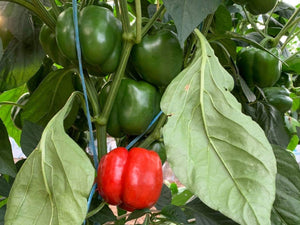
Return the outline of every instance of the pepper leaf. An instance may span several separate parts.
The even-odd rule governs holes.
[[[164,5],[165,4],[167,11],[171,16],[174,20],[175,25],[177,29],[178,37],[180,43],[183,47],[183,44],[186,39],[192,32],[207,16],[209,14],[213,13],[217,9],[221,2],[221,0],[212,0],[208,1],[204,0],[163,0]]]
[[[29,121],[37,124],[41,126],[45,127],[50,120],[62,107],[66,102],[70,95],[75,90],[72,81],[73,73],[74,73],[72,69],[62,69],[51,72],[47,75],[45,79],[41,82],[37,89],[33,92],[25,106],[23,107],[23,111],[21,115],[22,121]],[[78,108],[77,110],[74,106],[74,113],[71,114],[72,119],[67,120],[69,125],[75,120]]]
[[[4,225],[4,217],[6,210],[6,206],[4,206],[0,208],[0,225]]]
[[[300,204],[300,171],[299,166],[291,152],[286,150],[279,146],[274,145],[273,148],[277,160],[277,164],[278,172],[276,178],[276,197],[272,211],[272,215],[271,219],[273,225],[281,225],[300,224],[300,216],[299,212]]]
[[[77,95],[73,94],[64,107],[54,116],[45,129],[38,147],[29,156],[18,173],[11,189],[7,204],[7,211],[5,217],[5,224],[9,225],[56,224],[82,224],[87,212],[87,201],[94,179],[94,169],[89,159],[82,149],[65,133],[63,121],[75,102]]]
[[[26,85],[24,85],[17,88],[6,91],[1,94],[0,95],[0,118],[3,122],[6,127],[9,136],[13,138],[16,142],[19,146],[20,145],[20,141],[21,131],[14,125],[12,120],[11,117],[11,113],[12,105],[1,104],[1,102],[16,102],[21,95],[27,91]]]
[[[25,8],[17,4],[10,2],[0,2],[1,25],[4,29],[8,29],[13,36],[4,51],[0,61],[0,91],[9,90],[20,86],[29,80],[39,69],[45,55],[39,43],[38,34],[39,36],[39,29],[34,28],[34,21],[31,13]]]
[[[241,224],[262,225],[270,225],[271,210],[275,197],[276,162],[273,151],[262,129],[252,119],[241,112],[241,105],[230,92],[234,84],[232,77],[220,64],[206,39],[199,31],[195,29],[195,34],[197,41],[196,47],[197,49],[193,59],[189,66],[182,71],[169,85],[162,98],[161,107],[164,113],[169,115],[168,121],[163,130],[164,141],[166,145],[167,158],[176,176],[187,188],[195,194],[207,205],[211,208],[219,211],[228,217]]]
[[[6,128],[3,123],[1,119],[0,120],[0,174],[5,174],[15,177],[17,171],[14,163],[13,158],[11,147],[11,146]]]

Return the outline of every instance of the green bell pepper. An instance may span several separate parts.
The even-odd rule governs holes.
[[[144,132],[153,119],[158,113],[160,110],[160,103],[161,95],[157,88],[146,82],[142,81],[137,81],[130,79],[126,78],[122,80],[107,124],[107,133],[113,137],[121,137],[125,135],[138,135]],[[103,108],[107,98],[110,88],[111,82],[107,82],[104,86],[100,92],[99,96],[100,106]]]
[[[56,63],[63,66],[68,66],[70,63],[70,61],[64,56],[60,50],[57,45],[55,33],[51,31],[51,29],[45,24],[42,25],[39,35],[39,40],[42,47],[45,52],[49,57],[51,59]]]
[[[182,68],[183,62],[183,50],[180,45],[178,40],[176,34],[171,31],[166,29],[160,30],[155,30],[149,33],[143,38],[141,42],[133,47],[130,60],[138,74],[140,75],[142,79],[159,87],[166,87],[171,81],[174,77],[178,75]]]
[[[263,90],[266,98],[268,102],[272,105],[282,113],[284,113],[288,111],[292,106],[293,103],[293,99],[289,97],[290,93],[288,89],[284,87],[270,87],[268,88],[264,88]]]
[[[281,64],[280,60],[267,52],[263,50],[251,47],[245,48],[238,52],[237,57],[237,66],[239,70],[240,75],[243,77],[250,88],[254,87],[256,85],[261,88],[273,86],[278,80],[280,76],[282,64]],[[275,55],[279,55],[278,50],[274,48],[269,51]]]
[[[79,35],[84,65],[92,75],[101,76],[114,72],[116,70],[120,60],[122,39],[122,27],[121,23],[108,8],[94,5],[89,5],[81,10],[78,16]],[[64,55],[72,61],[77,61],[77,57],[75,43],[75,33],[74,29],[72,8],[67,8],[57,17],[56,32],[56,38],[58,46]]]

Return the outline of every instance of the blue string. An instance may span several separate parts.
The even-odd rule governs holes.
[[[95,168],[98,168],[98,163],[97,154],[94,142],[91,119],[90,114],[88,100],[86,87],[84,79],[82,64],[81,55],[80,43],[79,36],[78,25],[77,8],[77,4],[76,0],[72,0],[73,4],[73,15],[75,32],[75,36],[77,55],[78,57],[79,71],[81,79],[81,81],[83,89],[84,97],[86,105],[87,117],[89,130],[90,138],[89,146],[92,150],[93,155],[94,163]]]
[[[87,92],[85,83],[84,78],[82,64],[81,56],[81,52],[79,36],[78,25],[77,6],[77,2],[76,0],[72,0],[73,6],[73,17],[74,23],[75,37],[77,56],[78,58],[79,70],[84,96],[86,108],[88,124],[89,132],[90,135],[89,148],[92,149],[94,164],[94,165],[97,170],[98,166],[98,161],[97,154],[94,142],[91,119],[88,101]],[[93,186],[88,199],[87,208],[88,212],[91,204],[92,198],[95,192],[97,186],[96,183]],[[87,224],[85,219],[83,224]]]
[[[135,144],[148,132],[153,125],[158,119],[162,114],[164,112],[160,111],[154,118],[149,125],[145,131],[134,139],[127,145],[126,149],[129,149],[133,147],[134,145]]]
[[[88,206],[90,206],[91,205],[92,197],[96,190],[97,186],[97,184],[95,183],[92,188],[91,193],[90,191],[90,195],[88,199]]]

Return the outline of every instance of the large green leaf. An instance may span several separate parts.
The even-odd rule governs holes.
[[[8,197],[11,187],[11,184],[8,183],[6,179],[2,176],[0,176],[0,196]],[[1,203],[0,206],[1,208]]]
[[[299,211],[300,207],[300,171],[299,166],[291,152],[286,150],[279,146],[273,146],[274,152],[277,160],[277,164],[278,172],[276,178],[276,197],[272,211],[272,215],[271,219],[272,221],[272,225],[292,225],[300,224],[300,215]]]
[[[195,218],[196,222],[196,224],[203,225],[237,225],[237,223],[226,217],[222,214],[221,213],[210,208],[203,203],[199,198],[195,198],[184,206],[185,211],[190,213],[191,214],[191,218]]]
[[[221,34],[225,33],[226,31],[230,31],[232,27],[232,18],[230,13],[226,7],[225,5],[220,5],[215,12],[212,23],[211,27],[214,31],[215,32]]]
[[[16,168],[13,159],[11,147],[7,131],[3,123],[0,118],[0,174],[6,174],[14,177],[16,174]]]
[[[32,123],[29,121],[25,121],[25,123],[22,129],[21,140],[21,144],[22,152],[27,156],[29,156],[31,153],[37,146],[41,138],[44,128],[36,124]]]
[[[208,15],[212,13],[217,9],[221,2],[221,0],[209,0],[211,1],[203,0],[163,0],[166,7],[167,11],[173,18],[177,29],[178,34],[178,38],[182,46],[185,40],[191,33]]]
[[[17,88],[6,91],[4,93],[0,94],[0,119],[2,120],[6,127],[8,133],[10,137],[12,137],[20,146],[20,141],[21,131],[17,128],[16,128],[11,119],[11,113],[12,105],[1,104],[4,102],[16,102],[21,95],[27,91],[26,85],[24,85]]]
[[[4,225],[4,217],[6,209],[6,206],[4,206],[0,208],[0,225]]]
[[[163,112],[169,116],[168,121],[163,130],[164,141],[166,146],[168,160],[175,174],[184,185],[195,194],[207,205],[211,208],[219,211],[228,217],[243,225],[270,225],[271,210],[275,197],[276,161],[271,147],[262,129],[252,119],[241,112],[241,105],[230,92],[233,87],[233,79],[219,63],[207,41],[199,31],[195,30],[197,42],[195,55],[190,65],[185,69],[171,82],[163,96],[161,106]]]
[[[21,225],[44,224],[51,225],[82,224],[87,211],[87,201],[94,179],[95,171],[89,159],[85,153],[65,132],[63,122],[66,116],[77,99],[77,95],[72,95],[66,105],[54,116],[45,129],[38,147],[27,159],[17,175],[9,195],[5,220],[5,225]]]
[[[284,119],[282,115],[278,110],[268,103],[264,101],[256,101],[255,103],[247,104],[249,105],[244,104],[244,109],[246,114],[250,116],[253,120],[257,122],[264,131],[268,139],[271,144],[279,145],[285,148],[287,147],[290,141],[290,138],[288,134],[287,130],[285,126]]]
[[[24,107],[21,117],[23,121],[29,121],[40,125],[45,127],[50,120],[63,106],[73,91],[75,90],[73,84],[73,70],[60,69],[50,73],[46,77],[32,94],[29,100]]]

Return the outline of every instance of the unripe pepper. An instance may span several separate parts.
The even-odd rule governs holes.
[[[143,81],[137,81],[130,79],[126,78],[122,80],[107,124],[107,131],[111,136],[116,137],[121,137],[125,135],[138,135],[144,132],[151,122],[155,116],[159,113],[160,109],[160,103],[161,95],[155,86]],[[107,98],[110,89],[111,81],[110,83],[105,84],[101,91],[99,95],[99,99],[101,107],[103,108]]]
[[[57,45],[55,33],[45,24],[42,25],[39,35],[39,40],[42,47],[46,54],[56,63],[63,66],[67,66],[71,63],[70,62],[61,52]]]
[[[79,12],[78,17],[79,34],[81,49],[85,67],[92,72],[93,75],[103,76],[116,70],[120,60],[122,40],[122,27],[121,23],[113,14],[110,10],[105,7],[90,5],[84,8]],[[72,8],[67,8],[57,17],[56,32],[56,38],[58,46],[62,53],[71,61],[76,61],[77,57],[75,43],[75,33],[74,29]]]
[[[290,93],[289,90],[284,87],[271,87],[263,89],[265,96],[269,103],[272,105],[282,113],[284,113],[288,111],[292,106],[293,102],[293,99],[289,97]]]
[[[275,57],[269,53],[263,50],[251,47],[247,47],[249,48],[244,48],[238,52],[237,57],[237,64],[239,71],[240,75],[243,77],[250,88],[254,87],[256,85],[261,88],[273,86],[278,80],[281,74],[281,69],[282,65],[280,61]],[[279,54],[277,49],[272,49],[270,50],[275,56]]]
[[[150,208],[156,203],[160,195],[163,182],[162,165],[159,157],[156,152],[141,148],[133,148],[129,151],[123,147],[118,147],[101,158],[98,169],[96,181],[98,186],[99,193],[107,203],[114,205],[118,205],[122,208],[129,211],[133,211],[137,209]]]
[[[143,38],[141,42],[133,47],[131,54],[131,61],[134,67],[142,79],[158,87],[165,87],[178,75],[182,68],[183,62],[183,50],[180,45],[178,40],[176,34],[169,30],[165,29],[161,30],[156,30],[149,33]]]

